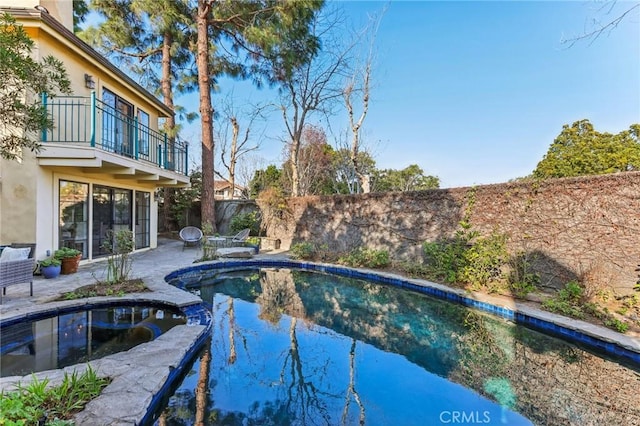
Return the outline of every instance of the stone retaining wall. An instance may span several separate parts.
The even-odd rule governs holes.
[[[415,192],[293,198],[288,200],[287,209],[274,212],[262,205],[268,236],[281,240],[283,249],[300,240],[327,245],[330,250],[347,251],[359,246],[389,250],[391,257],[420,260],[422,242],[447,239],[453,236],[471,201],[470,214],[472,227],[485,235],[494,230],[509,235],[508,246],[511,253],[524,253],[536,271],[542,275],[542,285],[557,288],[576,278],[586,279],[596,287],[609,286],[620,292],[629,292],[637,280],[636,266],[640,263],[639,227],[640,209],[640,171],[610,175],[537,181],[528,181],[464,188],[441,189]]]

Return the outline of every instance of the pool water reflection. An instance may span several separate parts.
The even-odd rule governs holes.
[[[330,275],[284,269],[265,269],[230,273],[204,272],[196,291],[211,307],[213,315],[213,334],[211,342],[162,411],[157,424],[258,424],[289,425],[344,424],[391,425],[459,424],[631,424],[640,416],[639,377],[635,369],[590,353],[565,342],[470,309],[397,288]]]
[[[67,313],[19,323],[3,327],[0,331],[2,338],[0,343],[1,351],[0,361],[1,377],[17,375],[27,375],[34,372],[63,368],[68,366],[101,358],[107,355],[128,350],[139,344],[153,340],[174,326],[187,323],[185,318],[178,310],[142,305],[144,306],[117,306],[94,309],[84,307]]]

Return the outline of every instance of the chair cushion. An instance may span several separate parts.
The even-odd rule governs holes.
[[[17,248],[5,247],[2,251],[0,258],[0,262],[6,262],[27,259],[31,250],[29,247],[25,248]]]

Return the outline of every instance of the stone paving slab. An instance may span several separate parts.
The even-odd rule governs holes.
[[[253,248],[249,247],[233,247],[229,248],[220,248],[216,250],[216,254],[221,257],[226,258],[252,258],[255,252]]]

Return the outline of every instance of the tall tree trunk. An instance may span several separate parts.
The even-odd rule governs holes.
[[[371,56],[369,56],[366,68],[364,72],[362,92],[363,91],[361,115],[356,122],[354,116],[354,109],[351,100],[355,83],[353,81],[348,85],[343,94],[347,110],[352,133],[351,160],[354,166],[354,170],[358,180],[362,193],[370,193],[370,181],[369,176],[362,172],[358,159],[360,144],[360,131],[367,114],[368,110],[370,84],[371,64]],[[354,80],[356,78],[354,74]]]
[[[230,152],[229,173],[229,181],[231,185],[231,189],[232,199],[234,198],[235,188],[235,169],[237,161],[238,140],[239,136],[239,124],[236,118],[232,116],[231,121],[233,134],[232,139],[232,144]]]
[[[292,185],[292,192],[291,197],[297,197],[300,195],[299,174],[298,162],[299,150],[297,145],[292,148],[291,161],[291,169],[292,175],[291,173]]]
[[[290,164],[291,168],[292,190],[291,196],[296,197],[300,196],[300,186],[299,163],[299,156],[301,140],[301,131],[296,131],[296,135],[293,140],[290,152]]]
[[[174,108],[171,74],[171,46],[173,42],[172,36],[168,31],[163,34],[162,58],[161,69],[162,73],[161,80],[161,87],[164,104],[173,110]],[[171,208],[175,200],[175,188],[165,187],[164,194],[163,215],[165,230],[171,231],[177,229],[175,217],[171,214]],[[166,119],[165,126],[165,130],[170,137],[170,147],[175,143],[174,129],[175,131],[175,116],[171,115]]]
[[[214,232],[216,231],[214,190],[214,149],[213,126],[213,110],[211,98],[209,79],[209,41],[208,37],[209,21],[209,16],[211,8],[211,1],[205,0],[198,0],[198,8],[196,20],[197,28],[197,63],[201,121],[202,133],[202,184],[201,207],[201,217],[202,223],[209,223],[212,227]]]

